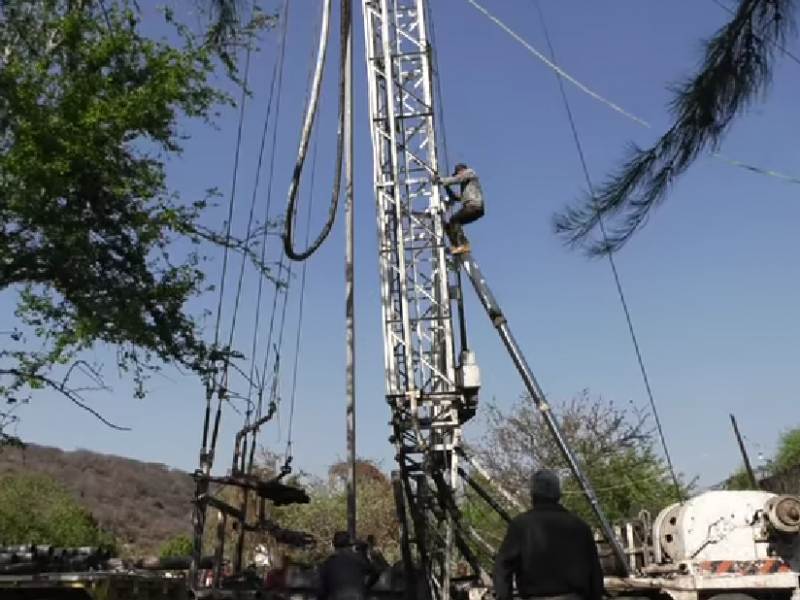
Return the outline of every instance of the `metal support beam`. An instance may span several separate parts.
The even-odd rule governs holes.
[[[628,558],[603,510],[591,485],[578,464],[576,458],[566,442],[542,390],[531,370],[507,323],[506,319],[499,304],[494,297],[477,264],[470,254],[459,255],[458,261],[463,267],[471,282],[482,304],[510,355],[530,395],[555,439],[562,455],[591,505],[611,546],[627,576],[630,572]]]

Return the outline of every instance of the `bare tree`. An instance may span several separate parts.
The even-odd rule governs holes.
[[[598,494],[602,505],[612,519],[631,516],[642,508],[659,509],[676,497],[674,485],[665,462],[656,450],[656,439],[646,415],[632,407],[625,408],[585,391],[576,397],[553,407],[565,438]],[[587,518],[591,518],[591,512],[571,474],[556,442],[530,398],[523,397],[507,411],[489,404],[485,435],[471,450],[506,489],[517,494],[521,503],[528,504],[528,480],[534,470],[543,467],[553,469],[561,475],[564,482],[565,504]]]

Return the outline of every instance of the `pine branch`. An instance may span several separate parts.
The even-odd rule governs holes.
[[[632,144],[622,165],[595,189],[594,199],[590,192],[552,219],[555,231],[569,247],[582,247],[591,258],[617,252],[643,226],[653,210],[665,199],[671,186],[706,149],[716,150],[735,117],[745,112],[756,99],[765,93],[772,79],[775,53],[796,30],[797,0],[741,0],[732,20],[704,43],[704,58],[699,72],[672,88],[673,96],[669,108],[675,122],[655,145],[646,150]],[[601,226],[601,218],[607,234],[598,239],[593,236]]]

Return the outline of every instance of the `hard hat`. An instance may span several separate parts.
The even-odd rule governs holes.
[[[454,169],[453,176],[457,175],[459,171],[460,171],[468,168],[466,164],[460,163],[456,165]]]

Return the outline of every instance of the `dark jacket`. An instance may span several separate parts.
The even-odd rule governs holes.
[[[379,576],[378,572],[362,554],[349,548],[336,549],[333,554],[326,559],[319,569],[319,581],[318,600],[335,600],[339,598],[363,598],[369,588],[375,584]]]
[[[447,187],[446,189],[451,200],[460,200],[465,207],[484,209],[484,198],[481,186],[476,172],[468,168],[463,170],[456,176],[440,178],[440,183],[445,186],[460,184],[460,196],[454,195]]]
[[[584,600],[601,600],[604,589],[602,569],[592,531],[586,523],[556,503],[536,503],[534,508],[514,518],[509,524],[506,534],[496,557],[494,575],[496,600],[512,600],[512,583],[515,578],[520,598],[528,598],[576,594]]]
[[[372,565],[374,569],[380,572],[387,570],[390,566],[381,552],[376,548],[369,545],[366,549],[366,556]]]

